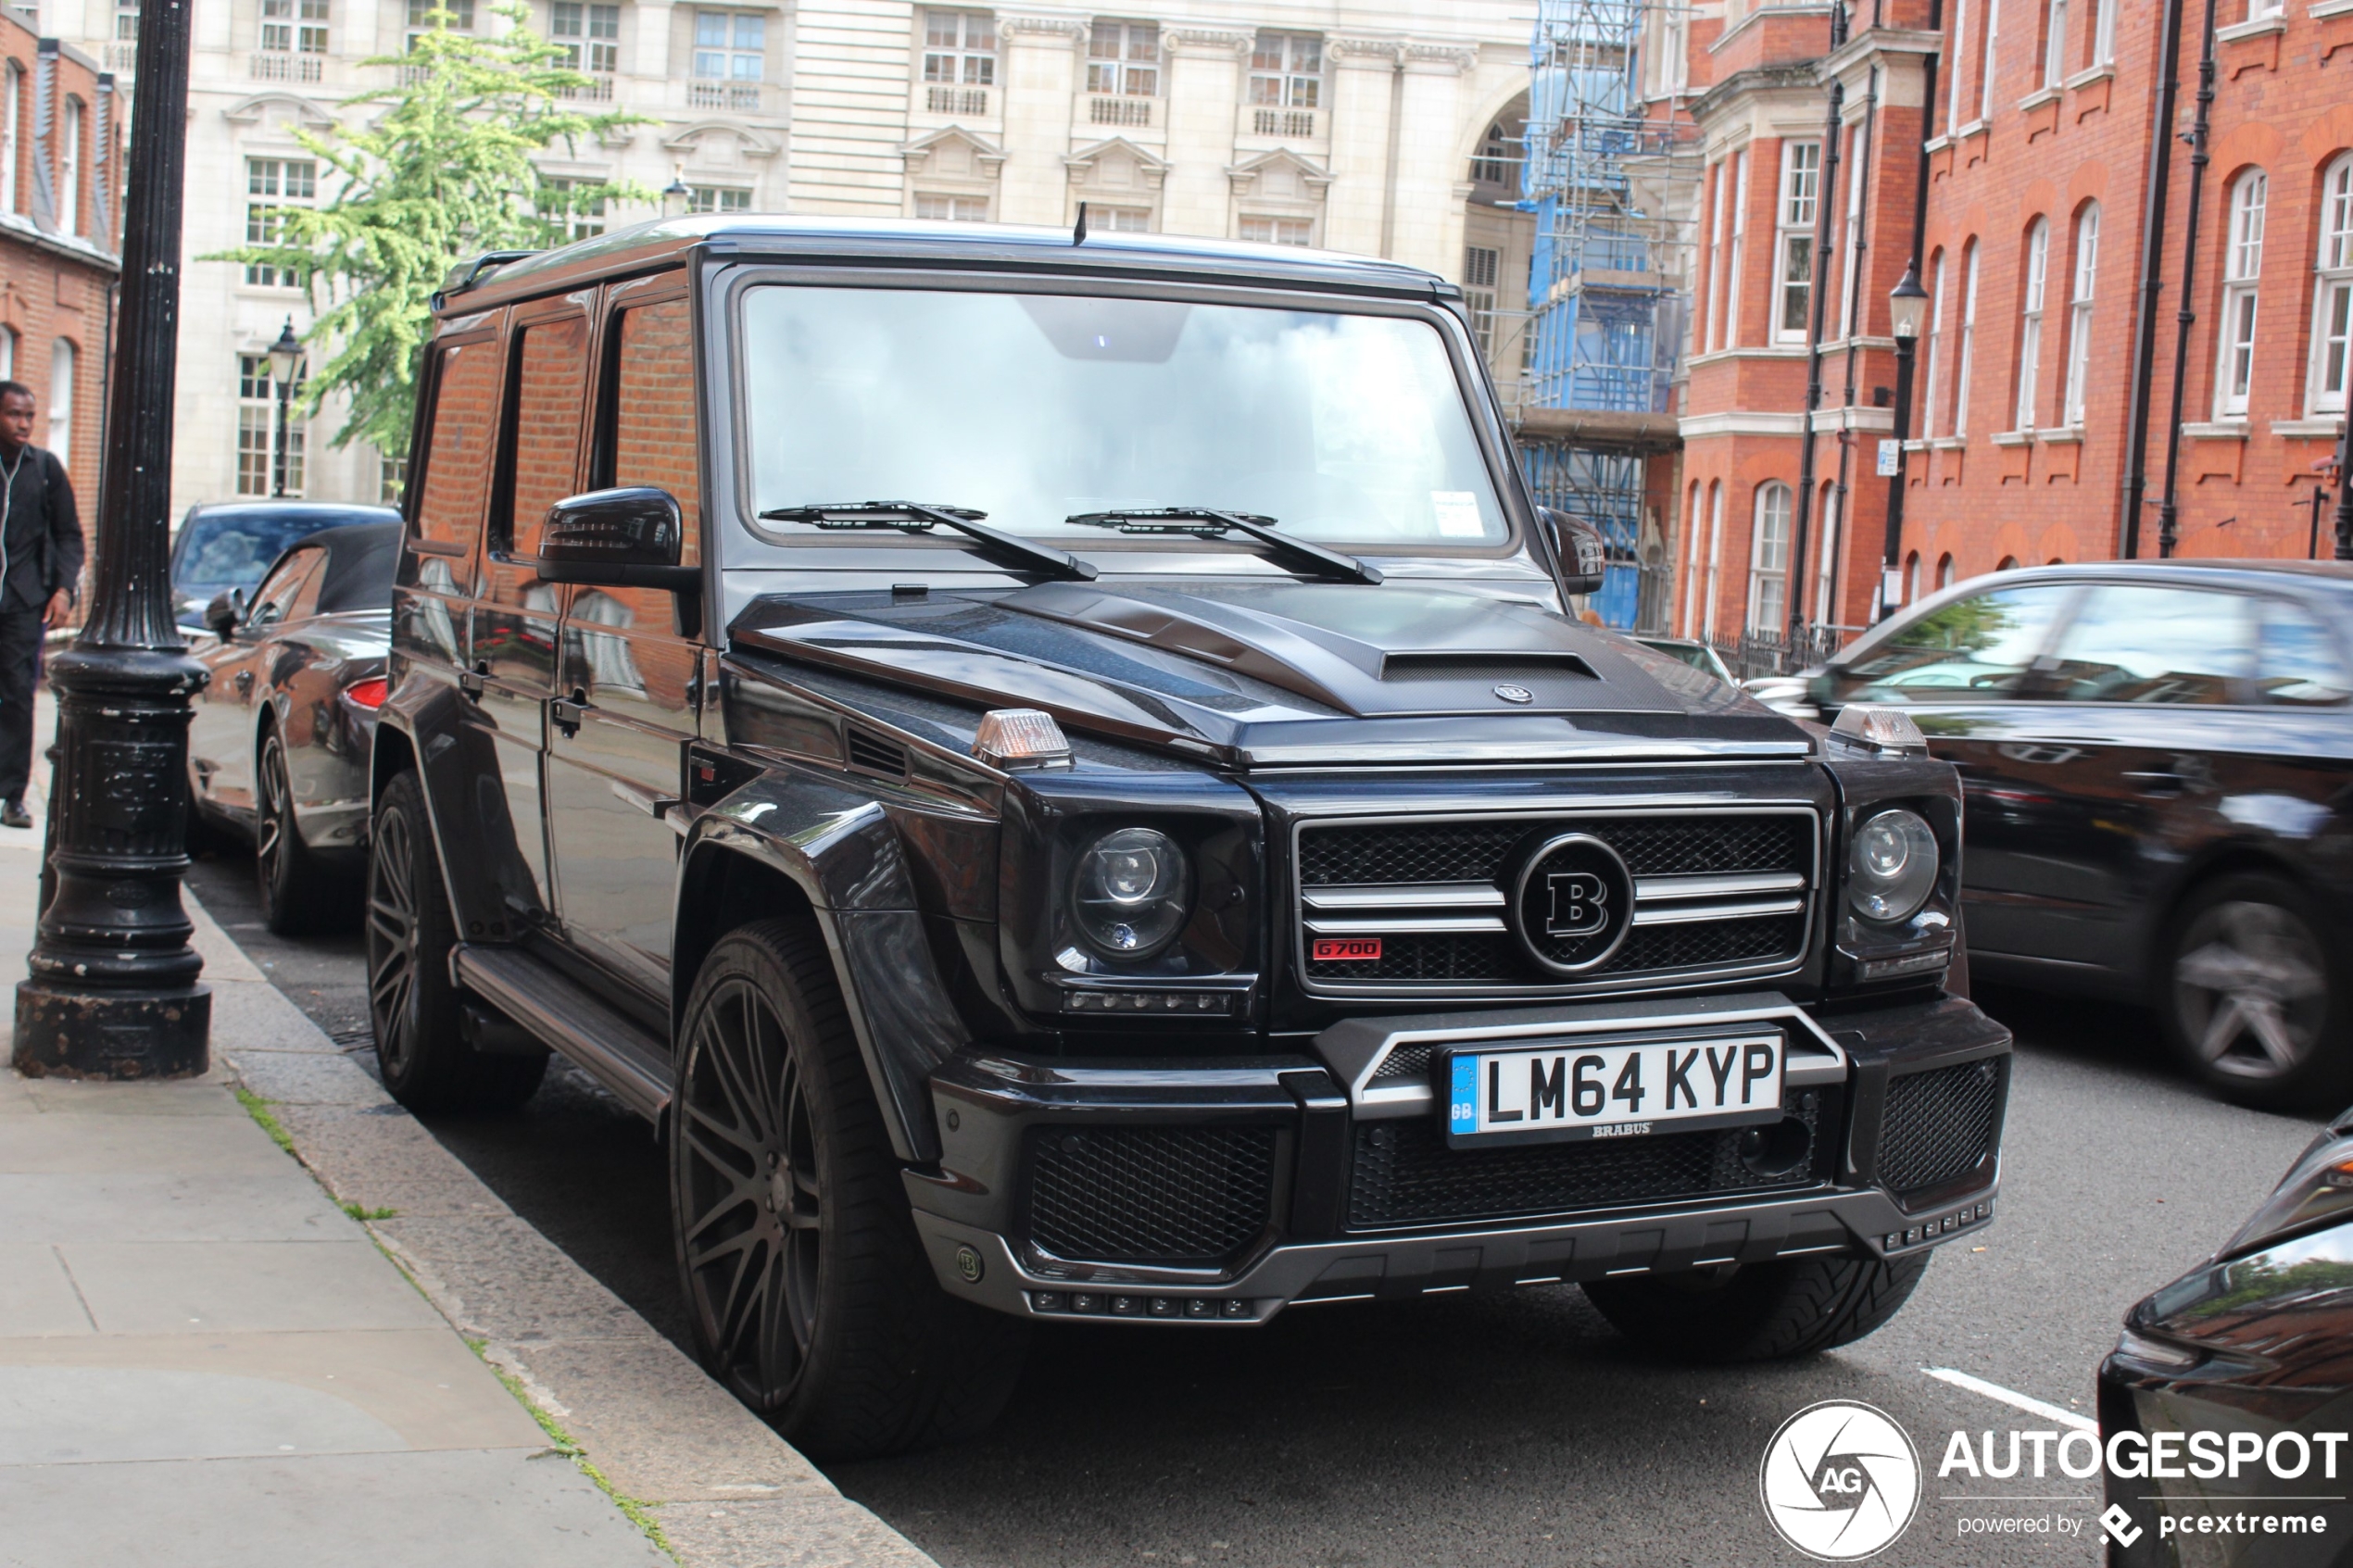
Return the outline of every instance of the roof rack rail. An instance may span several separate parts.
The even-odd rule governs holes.
[[[453,267],[446,276],[441,287],[433,297],[433,307],[439,310],[449,296],[464,293],[476,286],[485,273],[504,265],[539,254],[537,249],[491,249]]]

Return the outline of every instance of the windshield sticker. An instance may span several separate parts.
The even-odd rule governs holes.
[[[1485,531],[1477,495],[1472,492],[1432,491],[1431,499],[1440,534],[1444,537],[1483,537]]]

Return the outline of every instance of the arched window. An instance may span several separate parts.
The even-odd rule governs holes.
[[[1833,599],[1833,586],[1841,539],[1842,514],[1839,491],[1835,482],[1824,482],[1819,497],[1820,539],[1818,579],[1813,603],[1814,620],[1826,623],[1837,621]]]
[[[1995,568],[1996,572],[2014,571],[2018,568],[2019,563],[2015,556],[2006,556],[2000,559]]]
[[[1520,154],[1519,145],[1504,125],[1499,121],[1490,126],[1472,168],[1472,177],[1475,182],[1518,187],[1517,166]]]
[[[1747,626],[1753,633],[1780,631],[1787,616],[1787,587],[1793,492],[1788,484],[1775,481],[1757,489],[1755,504]]]
[[[1709,490],[1709,539],[1706,570],[1706,585],[1702,636],[1714,636],[1718,623],[1719,568],[1722,544],[1724,514],[1724,486],[1720,481],[1711,483]]]
[[[1948,553],[1940,558],[1936,573],[1936,586],[1940,591],[1953,585],[1956,580],[1956,565],[1953,556]]]
[[[2036,426],[2037,380],[2042,342],[2042,329],[2046,290],[2049,241],[2048,220],[2037,218],[2028,233],[2021,293],[2021,311],[2013,429],[2031,430]]]
[[[1931,303],[1924,391],[1922,400],[1921,435],[1924,439],[1936,435],[1938,395],[1941,390],[1944,366],[1945,314],[1947,309],[1946,253],[1940,247],[1931,257]]]
[[[1954,406],[1951,430],[1956,437],[1967,433],[1973,354],[1973,330],[1977,303],[1980,245],[1972,239],[1965,248]]]
[[[11,328],[0,325],[0,380],[14,380],[16,376],[17,349],[19,341],[17,332]]]
[[[0,67],[0,210],[13,214],[19,210],[18,169],[19,158],[19,129],[22,117],[24,70],[12,60]]]
[[[2334,160],[2323,175],[2320,215],[2310,370],[2308,389],[2308,412],[2342,413],[2347,406],[2348,351],[2353,349],[2353,153]]]
[[[51,352],[51,381],[48,409],[46,447],[64,464],[70,464],[70,446],[74,408],[76,348],[71,341],[61,337],[54,341]]]
[[[2068,367],[2062,410],[2062,423],[2078,428],[2084,426],[2100,223],[2100,206],[2095,201],[2084,206],[2076,220],[2074,256],[2068,322]]]
[[[1683,573],[1681,627],[1683,636],[1691,637],[1697,618],[1702,590],[1702,574],[1704,518],[1701,483],[1694,479],[1688,487],[1684,519],[1685,539],[1685,570]]]
[[[2217,419],[2242,418],[2247,413],[2251,385],[2268,189],[2267,174],[2259,169],[2243,173],[2231,188],[2224,255],[2222,307],[2218,335],[2218,361],[2214,411]]]
[[[1920,590],[1920,557],[1918,551],[1909,552],[1905,564],[1903,584],[1904,603],[1907,605],[1918,601]]]

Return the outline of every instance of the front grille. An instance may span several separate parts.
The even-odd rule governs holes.
[[[1303,972],[1311,985],[1401,990],[1474,986],[1554,989],[1658,976],[1691,978],[1768,972],[1797,962],[1806,947],[1816,869],[1817,819],[1809,809],[1380,823],[1306,824],[1298,839]],[[1641,919],[1604,961],[1567,976],[1534,961],[1514,929],[1510,897],[1530,852],[1548,838],[1571,832],[1592,834],[1612,847],[1640,884]],[[1746,878],[1755,888],[1681,897],[1667,892],[1675,878]],[[1360,937],[1316,957],[1318,935]],[[1544,938],[1554,960],[1574,962],[1577,955]],[[1685,910],[1705,917],[1668,922],[1658,917]]]
[[[1036,1138],[1031,1177],[1029,1237],[1043,1250],[1063,1260],[1200,1266],[1221,1262],[1265,1231],[1271,1211],[1277,1134],[1272,1127],[1145,1127],[1042,1130]]]
[[[1349,1228],[1359,1230],[1449,1222],[1530,1218],[1594,1208],[1807,1185],[1818,1181],[1819,1139],[1810,1140],[1806,1157],[1786,1175],[1762,1177],[1740,1160],[1743,1128],[1481,1149],[1451,1149],[1434,1118],[1406,1118],[1357,1124],[1349,1202]],[[1823,1097],[1800,1098],[1789,1112],[1815,1130],[1820,1125]]]
[[[1997,1060],[1989,1059],[1894,1078],[1889,1083],[1883,1115],[1879,1174],[1883,1185],[1900,1195],[1943,1185],[1976,1173],[1992,1159],[2001,1101],[2001,1074]]]

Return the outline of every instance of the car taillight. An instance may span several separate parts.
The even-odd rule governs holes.
[[[345,696],[357,706],[371,711],[380,709],[388,695],[388,684],[385,678],[378,677],[357,682],[346,689]]]

